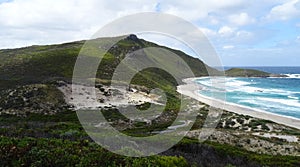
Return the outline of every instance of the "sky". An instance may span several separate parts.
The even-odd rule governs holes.
[[[103,26],[120,17],[141,12],[156,12],[172,14],[182,18],[190,22],[199,28],[207,37],[215,49],[221,60],[224,66],[300,66],[300,0],[217,0],[192,0],[188,1],[176,0],[122,0],[118,1],[100,0],[0,0],[0,49],[21,47],[33,45],[53,44],[85,39],[89,39],[93,34]],[[161,38],[148,38],[145,36],[146,39],[177,49],[186,50],[181,46],[170,40],[158,40]]]

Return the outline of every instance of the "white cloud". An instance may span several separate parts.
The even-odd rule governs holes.
[[[217,30],[215,30],[202,27],[199,28],[208,38],[217,49],[232,49],[231,45],[235,47],[234,48],[237,46],[246,46],[253,45],[262,41],[262,39],[266,37],[267,33],[263,31],[255,31],[253,32],[228,26],[222,26]]]
[[[236,47],[232,45],[225,45],[224,47],[223,45],[223,49],[232,49]]]
[[[242,30],[243,31],[238,31],[236,34],[236,36],[240,38],[245,38],[243,39],[247,38],[248,38],[248,39],[253,37],[255,35],[251,32]]]
[[[159,12],[165,12],[170,13],[191,21],[198,26],[202,27],[202,31],[208,36],[214,36],[219,35],[225,38],[229,38],[235,36],[236,30],[242,25],[253,23],[253,18],[249,16],[257,7],[257,2],[250,3],[243,0],[212,0],[208,1],[204,0],[192,0],[188,2],[177,0],[168,0],[164,1],[154,0],[141,1],[133,0],[124,0],[117,3],[112,1],[100,0],[76,0],[72,1],[68,0],[62,0],[58,3],[51,0],[15,0],[5,3],[0,3],[0,39],[0,48],[4,48],[14,46],[24,46],[32,44],[41,44],[58,43],[68,41],[85,39],[90,37],[97,29],[117,18],[125,15],[139,12],[152,11],[156,11],[159,5]],[[265,2],[260,6],[269,6],[281,0],[275,0],[271,2],[266,0],[261,0]],[[233,24],[227,22],[230,15]],[[229,27],[225,25],[237,26],[235,28]],[[214,27],[206,27],[211,24]]]
[[[278,20],[288,20],[288,19],[300,17],[300,1],[298,0],[293,0],[289,1],[280,5],[278,5],[272,8],[270,12],[267,16],[267,19]]]
[[[199,28],[206,36],[211,37],[215,36],[217,33],[213,30],[208,28],[202,27]]]
[[[218,19],[212,18],[211,17],[210,22],[212,25],[216,25],[220,23]]]
[[[235,28],[232,28],[228,26],[223,26],[218,30],[218,34],[225,37],[231,37],[233,34],[234,36]]]
[[[242,0],[221,0],[223,1],[215,0],[209,0],[211,1],[203,0],[191,0],[187,2],[186,1],[178,0],[167,0],[162,2],[160,6],[161,10],[167,13],[172,14],[183,17],[185,19],[190,20],[188,21],[193,21],[201,19],[208,17],[210,13],[214,12],[231,11],[235,11],[232,9],[237,9],[243,7],[246,2]],[[213,23],[217,23],[215,19]]]
[[[248,15],[247,13],[239,13],[241,14],[237,14],[229,16],[229,22],[230,22],[236,25],[241,26],[247,25],[250,24],[255,23],[256,20]]]
[[[36,44],[44,44],[59,43],[69,41],[87,39],[92,35],[100,28],[104,25],[117,18],[126,15],[144,11],[155,11],[156,0],[150,0],[145,2],[135,1],[136,0],[121,1],[117,3],[109,1],[87,0],[84,1],[80,0],[69,1],[71,0],[61,0],[58,2],[50,0],[15,0],[13,1],[4,3],[0,3],[0,30],[1,28],[0,36],[1,40],[0,43],[0,48],[16,47],[25,46]]]

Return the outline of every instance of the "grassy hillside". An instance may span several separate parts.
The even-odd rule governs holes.
[[[70,80],[72,76],[75,62],[79,52],[85,41],[74,42],[56,45],[34,46],[16,49],[12,49],[0,50],[0,87],[3,89],[17,85],[24,85],[28,84],[49,82],[55,80]],[[103,60],[98,69],[97,73],[97,77],[103,79],[110,79],[115,68],[128,52],[130,52],[150,46],[164,48],[179,55],[189,65],[196,76],[204,76],[208,74],[205,67],[212,69],[206,66],[203,62],[198,59],[191,57],[180,51],[161,46],[141,39],[135,39],[127,37],[115,45],[116,47],[111,48],[108,53],[104,56]],[[157,70],[151,72],[151,70],[143,77],[150,78],[156,78],[150,75],[157,75]],[[102,42],[108,39],[101,39],[94,40],[96,43]],[[95,50],[100,49],[95,46],[89,50]],[[97,60],[97,58],[90,56],[89,58]]]
[[[0,50],[0,86],[2,89],[18,85],[24,85],[28,84],[45,82],[54,78],[69,79],[71,78],[74,64],[81,47],[85,41],[76,42],[63,44],[59,45],[39,46],[34,46],[16,49]]]
[[[268,77],[272,75],[269,73],[257,70],[249,69],[233,68],[230,69],[225,71],[226,76],[235,77]]]

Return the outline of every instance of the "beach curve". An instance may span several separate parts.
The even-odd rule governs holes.
[[[187,79],[183,79],[184,84],[177,86],[177,92],[190,97],[213,107],[221,109],[230,112],[237,113],[235,114],[247,115],[255,118],[269,120],[274,122],[280,124],[295,128],[300,129],[300,119],[280,115],[261,110],[248,107],[219,100],[211,98],[201,95],[197,92],[202,88],[194,82],[195,80],[200,78],[185,78]]]

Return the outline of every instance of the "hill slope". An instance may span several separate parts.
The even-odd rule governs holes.
[[[55,80],[71,80],[73,72],[73,68],[81,48],[85,41],[74,42],[56,45],[34,46],[16,49],[12,49],[0,50],[0,86],[2,89],[16,85],[22,85],[47,82]],[[124,57],[120,57],[119,55],[125,55],[130,52],[143,48],[150,47],[158,47],[166,49],[179,55],[189,65],[196,76],[203,76],[207,75],[206,67],[213,70],[213,69],[207,66],[201,61],[186,54],[180,51],[172,49],[149,42],[142,39],[132,38],[137,36],[131,35],[118,42],[117,45],[109,50],[98,69],[97,74],[97,78],[106,79],[110,78],[115,68]],[[149,71],[148,75],[156,75],[158,71]],[[94,41],[106,41],[100,38]],[[92,49],[98,49],[97,47]]]
[[[225,71],[226,76],[233,77],[286,77],[285,75],[275,74],[273,74],[262,71],[251,69],[234,68],[232,68],[230,69]]]
[[[62,103],[63,96],[56,88],[59,81],[71,82],[72,78],[74,66],[80,51],[86,41],[78,41],[74,42],[55,45],[33,46],[22,48],[0,50],[0,112],[9,113],[18,113],[17,115],[28,112],[39,113],[47,113],[51,114],[64,111],[66,107],[55,107],[58,106],[67,106]],[[208,75],[206,68],[217,73],[218,71],[206,65],[200,60],[192,57],[178,50],[176,50],[137,38],[135,35],[125,36],[105,54],[98,68],[96,76],[102,84],[108,84],[116,68],[119,64],[128,54],[143,48],[154,47],[165,49],[180,56],[190,67],[195,76],[204,76]],[[131,82],[132,84],[145,86],[149,89],[156,88],[160,88],[172,94],[171,96],[176,96],[176,87],[179,83],[167,72],[156,68],[149,68],[137,73]],[[101,49],[98,44],[106,45],[114,38],[100,38],[87,41],[91,43],[89,50],[91,54],[86,56],[88,59],[97,61],[98,57],[93,56],[93,53]],[[162,55],[147,55],[152,61],[159,60],[160,65],[164,67],[164,60],[159,59]],[[45,93],[43,94],[34,94],[36,88]],[[170,70],[180,73],[185,73],[175,68]],[[176,65],[176,58],[173,58],[170,62]],[[176,106],[177,102],[172,102],[173,110]],[[121,37],[114,37],[119,39]],[[13,94],[13,96],[8,95]]]
[[[225,72],[227,76],[236,77],[266,77],[270,76],[270,73],[265,72],[257,70],[249,69],[233,68],[230,69],[225,71]]]

